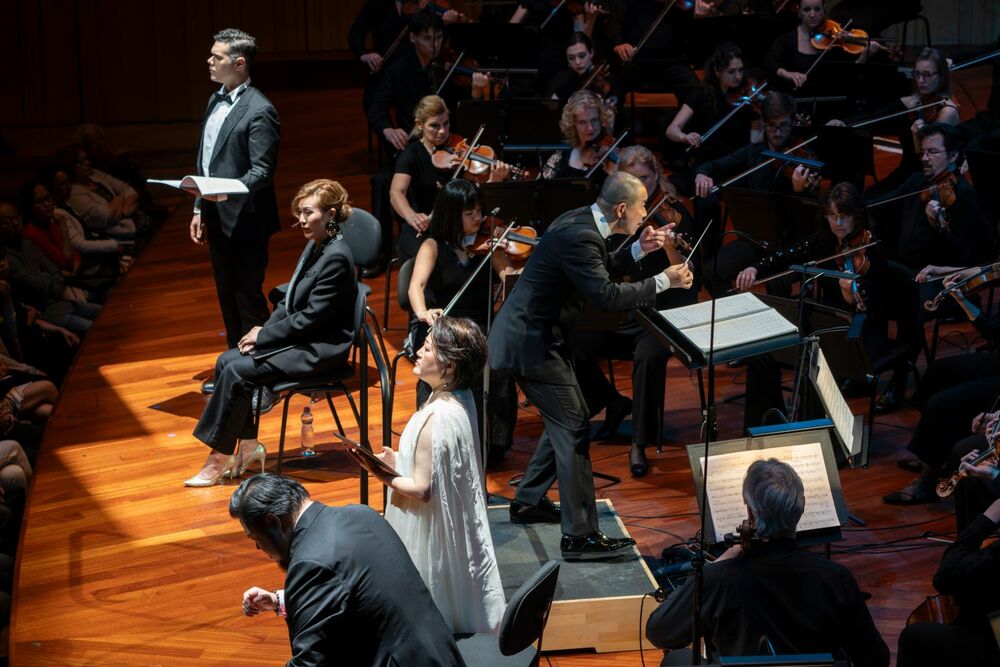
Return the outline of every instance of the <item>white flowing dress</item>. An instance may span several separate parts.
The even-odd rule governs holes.
[[[498,633],[506,604],[488,523],[480,463],[481,455],[471,394],[464,390],[428,402],[412,416],[402,434],[396,459],[396,469],[404,477],[412,476],[418,434],[432,418],[432,462],[430,500],[424,503],[390,490],[384,517],[397,532],[444,618],[454,633]]]

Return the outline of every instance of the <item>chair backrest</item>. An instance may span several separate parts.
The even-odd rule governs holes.
[[[397,297],[400,308],[405,312],[409,312],[411,308],[408,292],[409,285],[411,281],[415,260],[412,258],[405,261],[400,267],[397,276]]]
[[[381,244],[381,227],[379,221],[370,213],[360,208],[352,208],[351,214],[347,220],[340,225],[340,230],[351,251],[356,265],[363,268],[371,266],[377,263],[379,259]]]
[[[358,346],[361,342],[362,327],[365,321],[367,302],[365,293],[362,289],[358,289],[352,323],[353,325],[355,334],[354,339],[354,344]]]
[[[555,591],[560,563],[551,559],[535,572],[510,598],[500,627],[499,646],[501,653],[508,656],[518,653],[540,639],[544,630]]]

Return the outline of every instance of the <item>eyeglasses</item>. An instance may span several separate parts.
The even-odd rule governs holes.
[[[913,74],[913,78],[920,81],[928,80],[933,78],[937,76],[939,72],[928,72],[924,71],[914,70]]]
[[[772,132],[785,131],[789,131],[793,126],[791,122],[784,122],[779,124],[765,123],[765,129]]]
[[[948,151],[941,149],[926,149],[928,150],[923,150],[921,154],[928,157],[934,157],[945,153]]]

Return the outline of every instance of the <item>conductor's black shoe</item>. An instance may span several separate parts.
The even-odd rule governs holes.
[[[517,524],[544,523],[560,523],[560,509],[547,496],[543,496],[538,505],[534,506],[514,500],[511,502],[509,511],[511,522]]]
[[[362,273],[362,278],[373,278],[378,276],[385,272],[387,265],[385,261],[381,261],[376,264],[363,268]]]
[[[629,456],[630,470],[633,478],[638,478],[643,477],[648,474],[649,466],[644,447],[639,445],[633,444],[630,451]]]
[[[586,536],[573,536],[563,535],[560,544],[560,548],[564,559],[591,560],[620,556],[635,545],[635,540],[630,538],[609,538],[598,530]]]
[[[214,393],[215,386],[215,382],[214,377],[206,380],[202,382],[201,388],[201,392],[206,395],[210,395]]]
[[[605,420],[601,426],[595,430],[592,436],[592,440],[601,441],[612,439],[617,433],[619,427],[624,419],[632,413],[633,401],[625,396],[617,395],[607,407],[605,415]]]

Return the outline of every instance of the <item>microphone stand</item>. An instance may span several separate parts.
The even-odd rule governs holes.
[[[498,238],[493,235],[499,207],[490,210],[490,246],[485,255],[460,288],[442,311],[442,316],[447,316],[469,287],[483,268],[492,262],[493,255],[498,247],[507,240],[508,235],[516,223],[516,218],[511,220]],[[481,454],[483,489],[488,503],[489,495],[486,486],[486,464],[489,442],[489,425],[488,407],[490,368],[486,363],[483,372],[483,394],[481,410],[482,417],[481,432]],[[492,296],[492,271],[487,292],[487,334],[491,325],[493,301]]]

